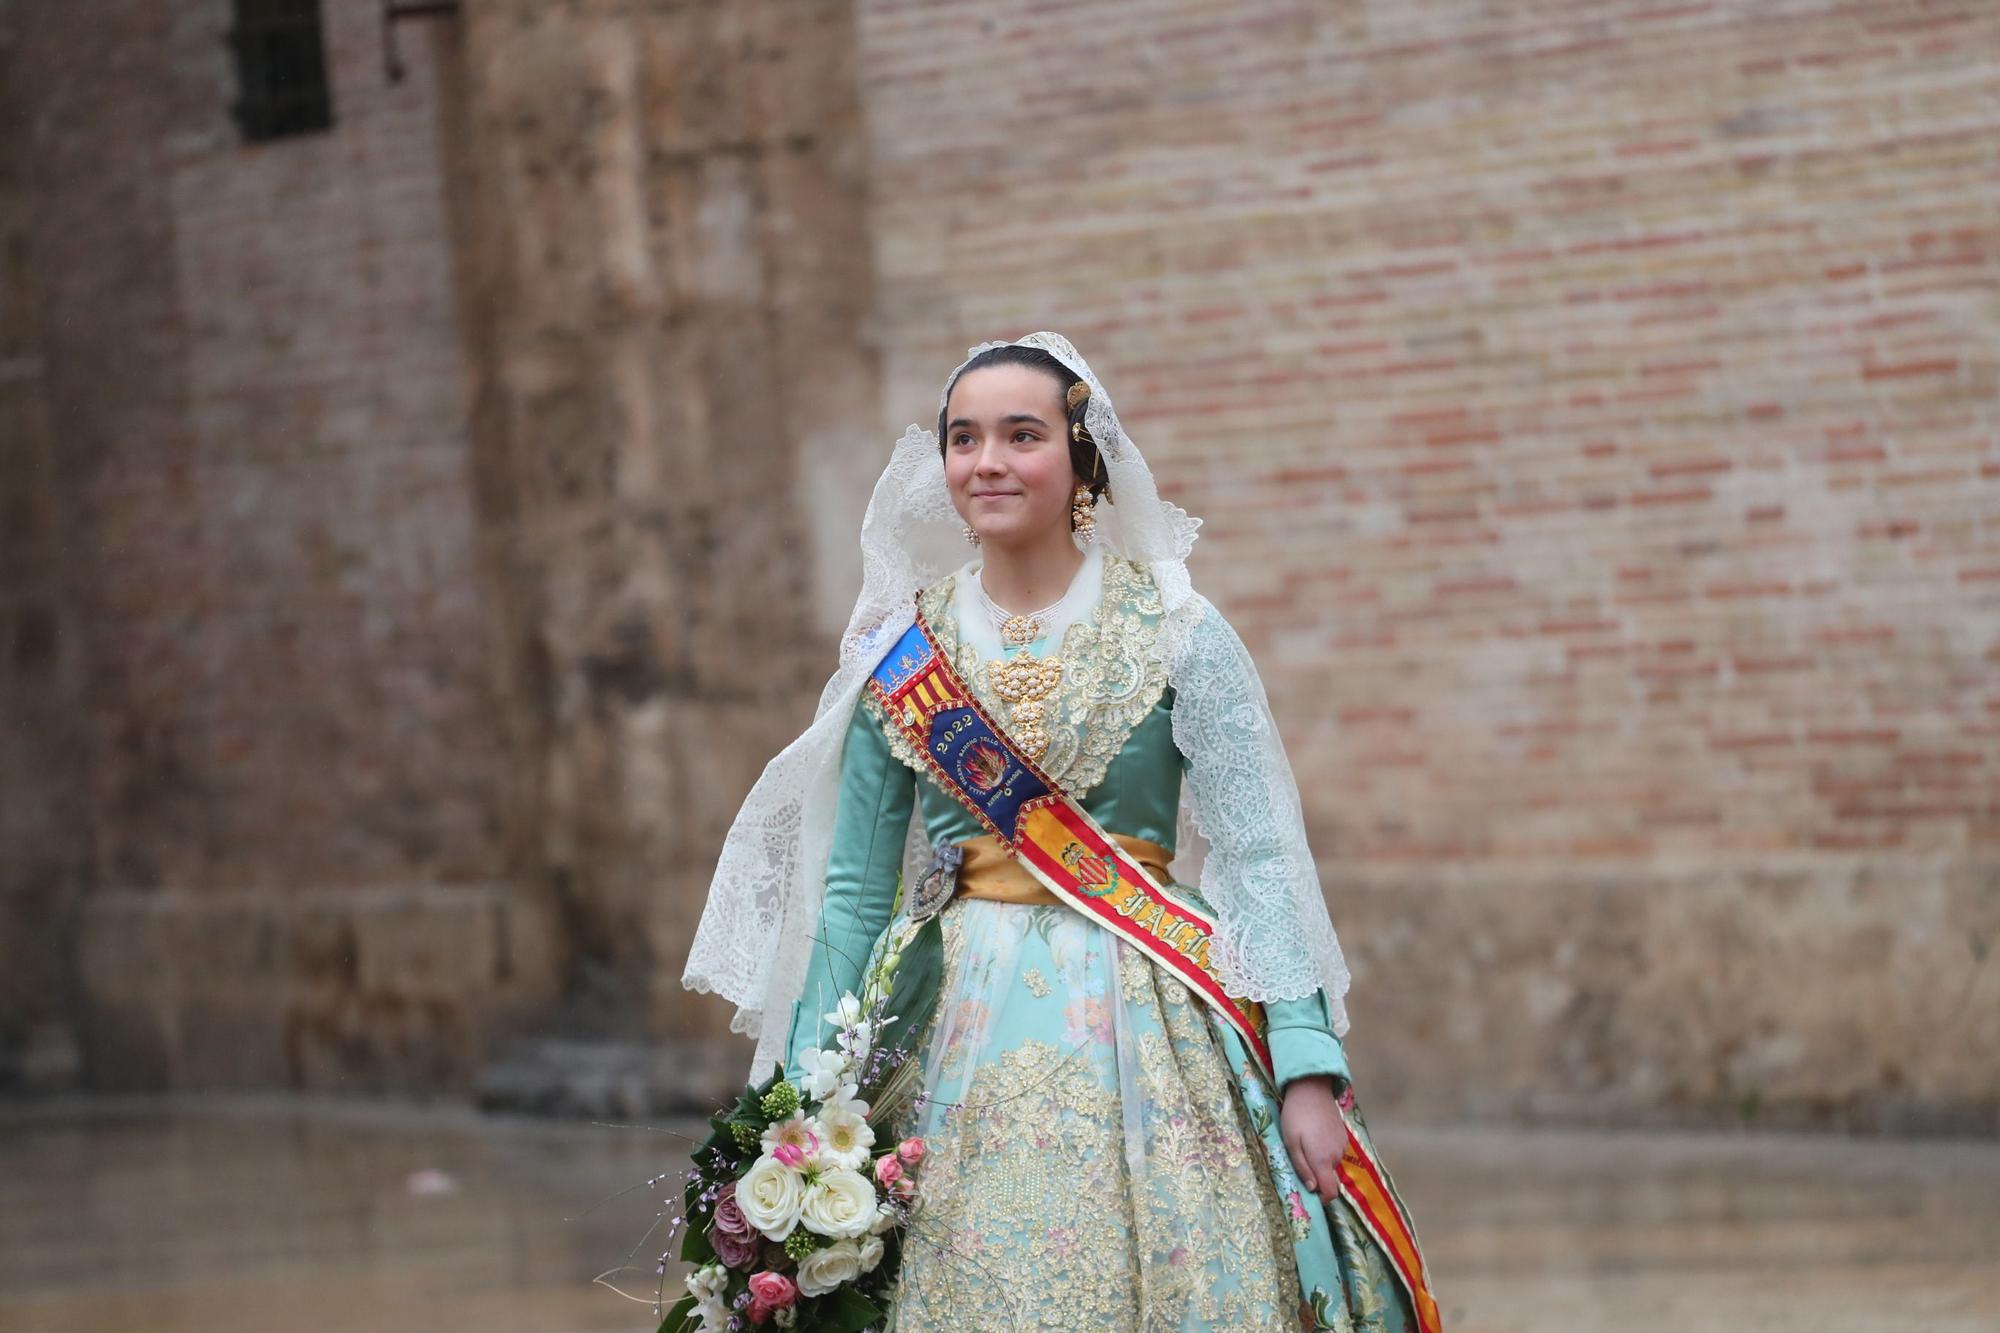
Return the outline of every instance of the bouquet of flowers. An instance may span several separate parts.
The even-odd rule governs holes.
[[[687,1294],[665,1312],[658,1333],[718,1333],[765,1325],[807,1333],[855,1333],[881,1324],[925,1148],[921,1138],[888,1143],[888,1134],[917,1087],[917,1043],[936,1004],[943,956],[940,928],[935,920],[902,924],[880,949],[859,997],[847,992],[825,1019],[835,1030],[835,1047],[804,1051],[796,1085],[780,1067],[711,1119],[712,1135],[695,1151],[684,1194],[680,1258],[697,1266],[686,1278]]]

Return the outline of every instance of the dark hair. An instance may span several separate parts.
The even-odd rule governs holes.
[[[1081,378],[1058,358],[1044,349],[1011,344],[986,350],[969,360],[959,373],[959,379],[974,370],[997,365],[1019,365],[1043,372],[1057,381],[1059,399],[1067,404],[1070,389],[1082,382]],[[1066,431],[1073,470],[1077,477],[1087,480],[1092,498],[1096,499],[1106,491],[1109,479],[1097,446],[1085,421],[1089,398],[1083,397],[1067,412]],[[941,406],[938,417],[937,435],[941,454],[947,451],[946,408]]]

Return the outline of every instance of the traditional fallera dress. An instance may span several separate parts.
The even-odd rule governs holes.
[[[894,1329],[1324,1329],[1412,1333],[1420,1326],[1396,1266],[1344,1194],[1329,1206],[1301,1186],[1281,1137],[1277,1102],[1241,1039],[1168,970],[1100,924],[1041,892],[991,848],[977,819],[938,783],[874,698],[864,695],[847,728],[820,927],[788,1041],[788,1067],[797,1072],[802,1050],[832,1042],[826,1014],[844,991],[858,992],[890,926],[912,910],[900,876],[913,807],[926,837],[966,847],[960,890],[940,911],[946,962],[932,1029],[921,1045],[923,1092],[902,1128],[928,1142],[894,1305]],[[1196,890],[1169,877],[1185,761],[1172,738],[1173,689],[1149,648],[1161,622],[1161,599],[1145,566],[1092,547],[1074,577],[1063,622],[1024,646],[1003,644],[977,593],[977,559],[921,592],[917,603],[940,648],[993,720],[1176,894],[1199,903]],[[1366,1136],[1323,992],[1264,1006],[1276,1086],[1305,1075],[1333,1075],[1351,1136]]]

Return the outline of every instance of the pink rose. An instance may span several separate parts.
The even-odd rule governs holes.
[[[756,1234],[739,1206],[736,1183],[732,1183],[718,1194],[713,1213],[713,1224],[718,1231],[735,1236],[750,1237]]]
[[[895,1153],[886,1153],[875,1161],[874,1173],[878,1181],[886,1187],[892,1187],[903,1175],[902,1166]]]
[[[718,1258],[729,1268],[746,1269],[756,1262],[761,1247],[761,1239],[744,1216],[737,1199],[735,1186],[731,1185],[720,1194],[717,1200],[710,1229],[710,1240]]]
[[[726,1234],[711,1228],[710,1241],[717,1257],[725,1266],[741,1271],[755,1263],[759,1257],[760,1247],[756,1239],[748,1240]]]
[[[753,1308],[761,1305],[766,1311],[780,1309],[793,1304],[799,1293],[791,1279],[779,1273],[764,1271],[750,1276],[749,1285],[753,1300]]]
[[[912,1137],[904,1140],[896,1146],[896,1154],[902,1163],[913,1166],[922,1160],[926,1151],[926,1146],[922,1138]]]

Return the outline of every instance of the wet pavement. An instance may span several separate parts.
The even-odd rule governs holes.
[[[647,1176],[677,1167],[694,1123],[626,1129],[482,1117],[467,1111],[312,1101],[81,1102],[0,1108],[0,1328],[12,1333],[484,1330],[488,1333],[650,1330],[651,1267],[643,1245],[621,1283],[646,1300],[631,1304],[591,1278],[618,1266],[651,1225],[663,1190],[643,1188]],[[1988,1333],[2000,1328],[2000,1144],[1734,1135],[1414,1128],[1377,1125],[1377,1143],[1415,1217],[1453,1333],[1686,1333],[1690,1330]]]

